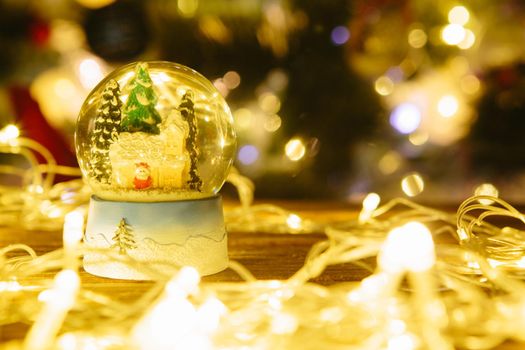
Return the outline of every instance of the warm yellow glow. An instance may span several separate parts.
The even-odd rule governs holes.
[[[117,0],[76,0],[77,2],[86,7],[92,9],[96,9],[109,5]]]
[[[402,157],[397,152],[393,151],[389,151],[379,160],[378,165],[378,167],[381,172],[386,175],[389,175],[393,173],[399,169],[401,165],[402,161]]]
[[[457,112],[459,107],[459,105],[458,101],[456,97],[452,95],[446,95],[441,98],[438,102],[437,107],[439,114],[444,117],[447,118],[454,116]]]
[[[7,143],[11,142],[15,140],[19,137],[20,133],[18,127],[12,124],[7,124],[4,128],[0,130],[0,143]]]
[[[499,192],[497,188],[492,184],[488,183],[485,183],[480,185],[475,189],[474,194],[477,196],[489,196],[493,197],[498,198],[499,194]],[[494,203],[494,201],[489,199],[480,199],[479,202],[484,205],[490,205]]]
[[[70,52],[82,48],[85,41],[85,34],[80,24],[76,22],[60,19],[56,19],[51,22],[49,45],[55,50],[59,52]]]
[[[59,78],[61,79],[56,80],[54,84],[54,90],[57,96],[58,96],[63,99],[67,99],[73,97],[75,93],[75,87],[73,83],[68,79],[64,78]]]
[[[378,206],[380,202],[380,196],[376,193],[371,192],[364,199],[362,205],[363,205],[363,209],[367,211],[374,211]]]
[[[274,334],[293,334],[297,330],[298,326],[298,322],[296,317],[290,314],[286,313],[277,313],[273,318],[271,324],[271,332]]]
[[[479,92],[481,84],[479,79],[474,75],[468,75],[464,77],[463,77],[460,82],[460,86],[463,91],[468,94],[475,94]]]
[[[274,132],[278,130],[281,126],[282,122],[280,116],[275,114],[268,117],[266,119],[264,123],[264,129],[269,132]]]
[[[81,61],[78,68],[79,72],[79,78],[82,85],[87,89],[92,89],[104,78],[104,74],[100,65],[96,60],[91,58],[88,58]]]
[[[186,266],[182,267],[178,274],[171,280],[166,284],[165,289],[168,296],[180,296],[182,291],[185,296],[191,293],[197,289],[200,281],[200,274],[194,267]]]
[[[64,249],[68,249],[74,249],[78,244],[81,240],[83,236],[83,232],[84,216],[80,210],[76,210],[66,214],[64,223],[63,232]]]
[[[78,275],[75,271],[65,269],[59,272],[55,277],[54,283],[54,287],[61,293],[58,295],[70,295],[74,291],[78,289],[80,285],[80,279]]]
[[[451,24],[465,25],[469,20],[470,16],[470,14],[467,8],[463,6],[455,6],[449,11],[448,15],[448,19]]]
[[[18,292],[22,290],[22,286],[16,281],[0,281],[0,293],[7,292]]]
[[[390,95],[393,91],[394,87],[394,83],[393,82],[390,78],[386,76],[383,76],[378,78],[375,82],[375,89],[377,93],[383,96],[385,96]]]
[[[234,111],[233,115],[235,124],[239,129],[243,130],[251,128],[254,118],[253,114],[249,109],[245,108],[241,108],[235,111]]]
[[[240,75],[235,71],[228,71],[223,77],[223,81],[227,88],[231,90],[236,88],[240,85],[241,79]]]
[[[302,224],[302,220],[301,219],[298,215],[294,214],[289,214],[286,220],[287,225],[292,229],[295,230],[300,229]]]
[[[450,24],[446,26],[445,26],[442,31],[441,33],[441,37],[444,42],[449,45],[456,45],[460,43],[465,39],[466,33],[465,29],[460,25],[458,24]]]
[[[427,36],[425,32],[421,29],[414,29],[412,30],[411,30],[408,36],[408,41],[410,45],[411,46],[415,48],[419,48],[424,47],[427,41]]]
[[[390,338],[388,341],[388,345],[386,350],[411,350],[416,349],[416,343],[413,336],[410,335],[405,333],[405,334],[398,335]]]
[[[416,146],[420,146],[424,144],[428,141],[429,137],[428,133],[421,131],[417,131],[411,134],[410,134],[408,138],[411,143]]]
[[[306,149],[302,140],[298,138],[293,138],[286,144],[285,149],[285,153],[288,158],[293,161],[298,161],[303,158],[304,154],[305,156]]]
[[[378,206],[380,202],[380,197],[378,194],[374,193],[369,193],[364,199],[362,205],[362,209],[359,215],[358,219],[360,223],[364,223],[370,219],[373,213],[373,212]]]
[[[271,114],[275,114],[279,112],[281,106],[281,102],[280,100],[275,94],[271,93],[264,93],[260,95],[258,100],[259,106],[264,112]]]
[[[214,297],[210,297],[201,305],[197,311],[199,318],[199,328],[207,333],[216,331],[218,329],[221,316],[223,316],[227,311],[227,309],[223,303],[218,299]]]
[[[382,270],[389,272],[397,273],[405,271],[421,272],[431,269],[435,262],[434,244],[431,233],[426,226],[418,222],[413,221],[392,230],[388,235],[381,249],[378,259],[378,263]]]
[[[467,29],[465,31],[465,36],[463,40],[456,45],[461,49],[465,50],[471,48],[474,44],[476,39],[475,35],[471,30]]]
[[[199,1],[197,0],[178,0],[177,2],[178,10],[181,15],[185,17],[193,17],[195,14],[197,10],[199,5]]]
[[[401,186],[404,193],[409,197],[413,197],[421,193],[424,189],[424,181],[420,174],[416,173],[411,173],[404,177],[401,182]]]

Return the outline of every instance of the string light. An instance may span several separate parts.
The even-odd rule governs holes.
[[[351,219],[337,224],[317,223],[273,205],[253,205],[253,184],[234,174],[228,179],[238,187],[242,207],[225,211],[227,229],[248,232],[297,233],[325,232],[326,238],[313,246],[301,268],[288,279],[277,281],[257,281],[249,271],[233,260],[229,265],[245,282],[201,282],[196,269],[184,267],[169,281],[162,272],[109,250],[97,251],[110,259],[134,266],[155,281],[150,290],[134,303],[124,305],[111,294],[106,295],[81,284],[77,273],[70,269],[61,270],[52,281],[43,277],[34,286],[28,276],[48,274],[67,264],[68,249],[75,245],[80,253],[88,249],[77,242],[83,220],[81,211],[67,214],[64,225],[64,249],[37,256],[31,248],[23,245],[13,245],[0,249],[0,300],[4,306],[27,299],[26,308],[14,308],[8,315],[0,312],[1,324],[30,319],[37,312],[36,319],[21,346],[26,349],[46,348],[79,349],[125,347],[131,343],[138,348],[156,348],[205,349],[250,347],[277,348],[285,342],[292,347],[307,338],[315,349],[345,345],[357,348],[414,349],[423,347],[434,350],[461,348],[469,349],[490,348],[507,339],[522,340],[525,283],[514,277],[522,275],[525,261],[524,233],[520,227],[500,227],[486,220],[494,216],[511,217],[525,224],[525,216],[494,194],[494,186],[482,185],[475,195],[462,203],[455,214],[423,206],[402,198],[395,199],[379,206],[379,195],[371,194],[362,202],[366,220]],[[310,282],[331,265],[349,263],[364,264],[361,259],[378,257],[378,269],[359,282],[337,284],[327,287]],[[58,187],[37,181],[19,191],[50,199],[72,189],[64,184]],[[447,233],[458,240],[458,244],[438,245],[439,254],[435,253],[434,236]],[[39,218],[35,223],[40,227],[47,225],[49,219]],[[58,331],[65,322],[69,330],[59,336]],[[76,207],[87,202],[87,198],[79,196]],[[25,147],[30,141],[18,136],[17,140]],[[441,284],[448,292],[440,294],[438,288]],[[81,186],[73,189],[76,194],[84,190]],[[406,274],[409,290],[402,283]],[[45,288],[46,282],[53,282],[50,289]],[[42,307],[30,307],[38,303],[37,295]],[[353,329],[351,335],[340,330]],[[18,249],[25,254],[11,254]],[[482,310],[495,310],[489,315]],[[43,291],[27,294],[27,290]],[[10,221],[13,226],[21,222]]]

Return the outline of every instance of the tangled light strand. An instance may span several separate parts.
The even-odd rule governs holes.
[[[525,223],[525,216],[500,198],[481,195],[467,199],[455,214],[419,205],[406,199],[395,199],[381,206],[378,195],[367,197],[357,219],[334,224],[316,222],[273,205],[253,205],[253,183],[234,171],[228,179],[238,190],[242,205],[224,213],[229,231],[306,234],[312,232],[325,232],[326,238],[311,248],[304,265],[288,280],[258,280],[238,262],[231,261],[229,266],[244,282],[201,282],[197,272],[189,267],[182,267],[176,276],[168,276],[161,262],[144,265],[127,256],[108,250],[96,250],[107,258],[131,265],[156,281],[142,286],[145,290],[137,300],[126,302],[83,285],[78,276],[79,256],[95,250],[82,245],[83,206],[89,198],[89,192],[79,180],[55,184],[50,179],[56,174],[79,175],[78,169],[58,167],[50,155],[33,141],[7,135],[5,129],[0,132],[1,151],[25,156],[31,166],[27,169],[5,166],[0,171],[22,177],[22,185],[16,189],[2,186],[0,206],[9,226],[40,229],[54,229],[64,221],[64,248],[38,256],[32,248],[22,244],[16,244],[0,249],[0,325],[22,322],[32,326],[24,339],[0,345],[2,349],[275,349],[375,349],[398,350],[423,349],[442,350],[457,347],[468,349],[490,349],[506,340],[525,341],[525,285],[521,279],[524,274],[525,232],[518,227],[500,226],[487,220],[494,216],[513,217],[518,224]],[[339,283],[326,287],[309,281],[322,274],[327,267],[344,263],[360,264],[372,272],[362,281]],[[40,166],[31,157],[33,150],[43,154],[48,163]],[[377,268],[369,264],[372,257],[377,257]]]

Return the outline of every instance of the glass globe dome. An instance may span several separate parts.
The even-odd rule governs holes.
[[[213,196],[223,185],[234,156],[236,141],[230,109],[221,95],[209,81],[194,70],[177,63],[155,61],[128,64],[112,72],[96,86],[86,99],[79,114],[75,136],[76,153],[82,173],[96,196],[106,200],[141,202],[154,202],[201,198]]]

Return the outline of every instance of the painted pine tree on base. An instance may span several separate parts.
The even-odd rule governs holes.
[[[110,247],[112,248],[116,247],[119,248],[119,254],[126,254],[128,250],[135,249],[137,245],[130,227],[126,222],[125,218],[122,218],[116,231],[112,239],[115,243]]]
[[[101,183],[110,183],[111,179],[112,171],[111,163],[109,159],[109,146],[118,138],[118,134],[120,130],[121,116],[121,109],[122,103],[120,99],[120,88],[118,82],[112,79],[106,85],[102,94],[100,105],[97,110],[97,116],[95,120],[94,130],[91,137],[92,157],[91,166],[91,176]]]
[[[197,122],[194,109],[193,95],[192,91],[187,91],[183,97],[179,109],[182,116],[188,124],[189,128],[188,136],[186,140],[186,146],[190,159],[190,167],[189,174],[190,178],[187,182],[190,189],[199,191],[200,193],[202,186],[202,181],[197,171],[198,150],[197,147]]]
[[[129,87],[129,95],[124,108],[121,126],[121,131],[132,132],[144,132],[154,134],[159,134],[160,130],[158,126],[162,120],[155,107],[157,102],[158,98],[153,88],[153,84],[148,72],[148,67],[147,63],[138,63],[135,70],[135,75],[126,89],[126,92]]]

